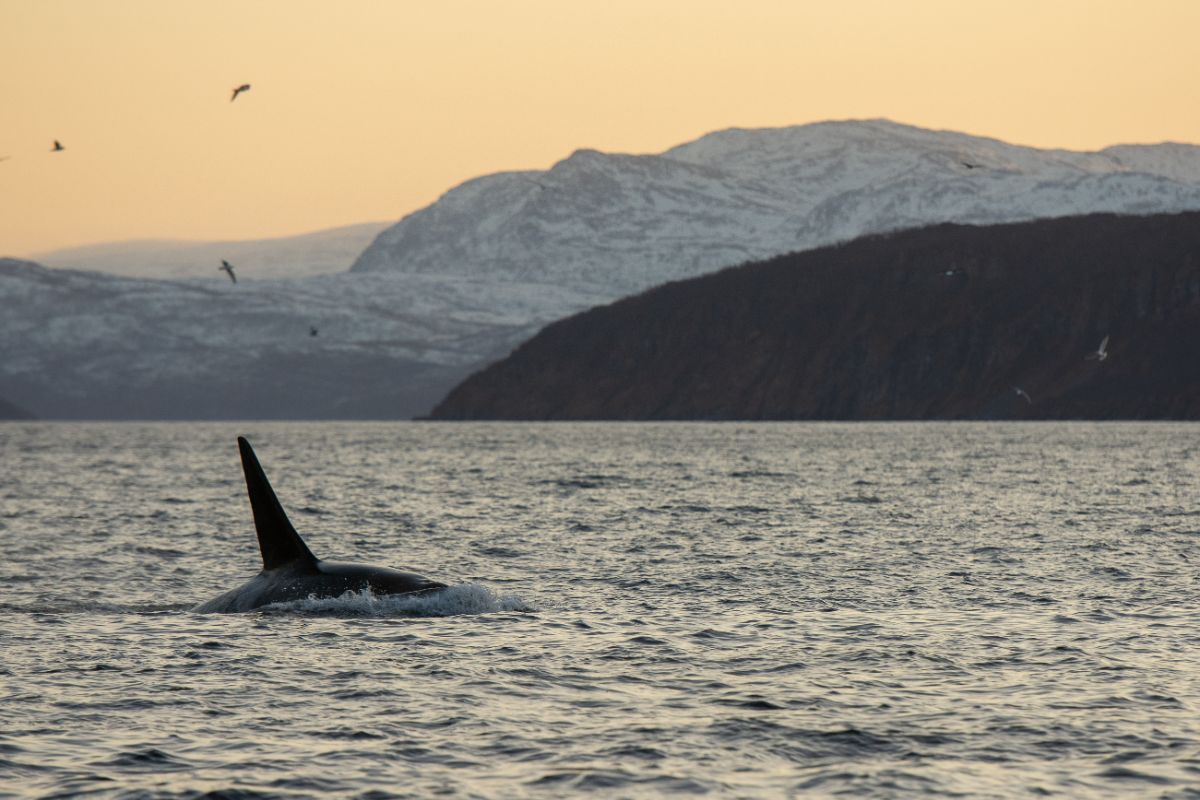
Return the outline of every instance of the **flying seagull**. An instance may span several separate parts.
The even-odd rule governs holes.
[[[217,269],[220,271],[225,271],[233,283],[237,284],[237,279],[234,271],[234,267],[227,261],[223,259],[222,262],[222,266]]]
[[[251,86],[248,82],[237,87],[233,90],[231,98],[231,103],[237,98],[240,93],[250,90]]]
[[[1109,340],[1109,335],[1105,335],[1098,348],[1094,353],[1089,353],[1086,357],[1087,360],[1096,360],[1102,362],[1106,360],[1108,356],[1107,348]]]
[[[62,151],[66,148],[61,144],[59,140],[54,140],[53,145],[51,152],[57,152]]]
[[[1028,404],[1032,404],[1032,400],[1029,394],[1021,388],[1017,386],[1013,385],[1011,387],[1014,392],[1017,396],[1022,397]]]

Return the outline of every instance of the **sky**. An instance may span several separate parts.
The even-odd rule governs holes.
[[[884,117],[909,124],[989,136],[1020,144],[1088,150],[1118,143],[1200,142],[1200,105],[1194,93],[1200,71],[1200,3],[1193,0],[604,0],[338,0],[0,0],[0,256],[18,256],[87,243],[154,238],[213,240],[267,238],[368,221],[398,220],[470,177],[506,170],[545,169],[581,148],[650,154],[728,127],[777,127],[833,119]],[[231,90],[244,82],[253,88],[231,103]],[[50,153],[55,138],[67,149]]]

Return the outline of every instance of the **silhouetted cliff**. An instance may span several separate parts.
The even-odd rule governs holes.
[[[505,359],[472,376],[452,391],[433,411],[434,419],[967,419],[971,418],[1200,419],[1200,212],[1140,217],[1097,215],[982,227],[949,224],[873,237],[755,263],[664,286],[551,324]],[[1109,335],[1106,360],[1084,358]]]

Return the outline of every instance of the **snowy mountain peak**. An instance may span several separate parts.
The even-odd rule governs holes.
[[[1037,149],[951,131],[928,130],[881,119],[826,122],[773,129],[720,130],[655,155],[609,154],[582,148],[544,171],[500,173],[466,183],[382,233],[352,267],[352,271],[505,276],[621,296],[665,281],[692,276],[740,262],[895,229],[951,221],[981,224],[1102,211],[1142,213],[1200,208],[1200,148],[1173,145],[1117,147],[1095,153]]]

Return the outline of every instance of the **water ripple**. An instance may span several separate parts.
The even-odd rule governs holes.
[[[1200,426],[1188,424],[886,425],[506,425],[242,423],[139,425],[17,423],[0,426],[6,473],[0,521],[0,774],[15,797],[220,798],[326,797],[715,796],[1189,796],[1199,779],[1200,634],[1196,584]],[[324,556],[409,568],[453,584],[446,592],[415,598],[351,595],[290,603],[242,615],[198,615],[189,609],[251,575],[258,561],[233,440],[250,435],[307,542]]]

